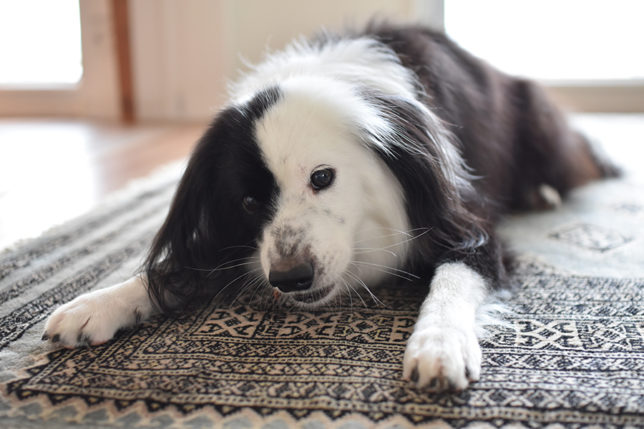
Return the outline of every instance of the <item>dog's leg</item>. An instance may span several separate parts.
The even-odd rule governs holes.
[[[49,318],[46,323],[43,340],[49,340],[67,347],[101,344],[110,340],[119,329],[134,325],[147,318],[156,311],[148,295],[145,278],[139,275],[119,284],[107,288],[94,291],[79,296],[70,302],[59,307]]]
[[[484,301],[487,291],[486,282],[482,276],[462,262],[451,262],[440,265],[437,269],[431,283],[430,293],[423,303],[413,332],[407,344],[403,364],[403,378],[413,379],[419,387],[430,387],[438,390],[447,389],[464,390],[470,381],[478,380],[480,373],[482,355],[475,332],[475,316],[477,307]]]

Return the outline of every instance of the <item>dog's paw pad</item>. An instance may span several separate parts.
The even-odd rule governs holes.
[[[481,351],[473,329],[467,330],[450,326],[433,326],[417,330],[413,333],[408,342],[403,362],[403,378],[410,380],[418,387],[436,391],[449,390],[460,391],[466,389],[470,382],[478,380],[480,374],[481,360]]]

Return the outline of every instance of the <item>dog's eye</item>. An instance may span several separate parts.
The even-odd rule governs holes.
[[[242,200],[242,205],[245,210],[250,214],[254,214],[256,211],[260,209],[261,205],[259,201],[255,198],[251,196],[245,196]]]
[[[335,172],[332,168],[324,168],[313,172],[310,177],[310,183],[312,188],[317,191],[329,187],[333,183]]]

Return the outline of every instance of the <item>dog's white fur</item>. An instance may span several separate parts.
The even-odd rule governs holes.
[[[358,38],[316,48],[300,43],[273,57],[244,78],[232,91],[232,105],[243,105],[258,91],[277,83],[284,95],[256,124],[256,138],[264,159],[280,188],[275,217],[265,228],[259,244],[258,256],[265,276],[279,257],[276,246],[291,246],[314,255],[324,269],[316,277],[312,290],[334,287],[329,294],[314,305],[325,304],[341,292],[375,283],[388,274],[396,274],[418,231],[410,231],[400,186],[392,174],[355,131],[359,125],[370,134],[388,137],[371,140],[369,144],[403,144],[387,112],[379,110],[354,93],[356,84],[369,86],[383,93],[403,99],[423,112],[446,161],[437,165],[459,190],[469,185],[459,154],[437,117],[416,99],[414,75],[393,58],[394,54],[367,38]],[[465,389],[469,380],[476,380],[480,372],[481,351],[476,339],[475,312],[486,295],[487,285],[482,277],[462,263],[449,263],[439,266],[404,355],[403,377],[416,379],[417,386],[425,386],[435,378],[456,389]],[[94,345],[107,341],[119,330],[155,313],[142,276],[136,276],[124,283],[83,295],[57,309],[45,324],[46,337],[57,339],[64,346],[78,346],[88,337]],[[334,186],[315,193],[308,183],[311,172],[327,164],[336,170]]]

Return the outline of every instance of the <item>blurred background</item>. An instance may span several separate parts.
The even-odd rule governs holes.
[[[0,248],[89,210],[108,195],[165,164],[186,157],[208,121],[226,100],[226,85],[267,52],[281,48],[295,37],[311,35],[322,28],[335,32],[347,27],[358,28],[372,18],[425,25],[445,32],[465,48],[507,72],[539,79],[567,111],[587,113],[573,116],[578,125],[600,139],[617,156],[632,159],[641,153],[644,123],[644,57],[641,53],[644,40],[644,2],[637,0],[331,0],[321,1],[305,0],[0,0]]]

